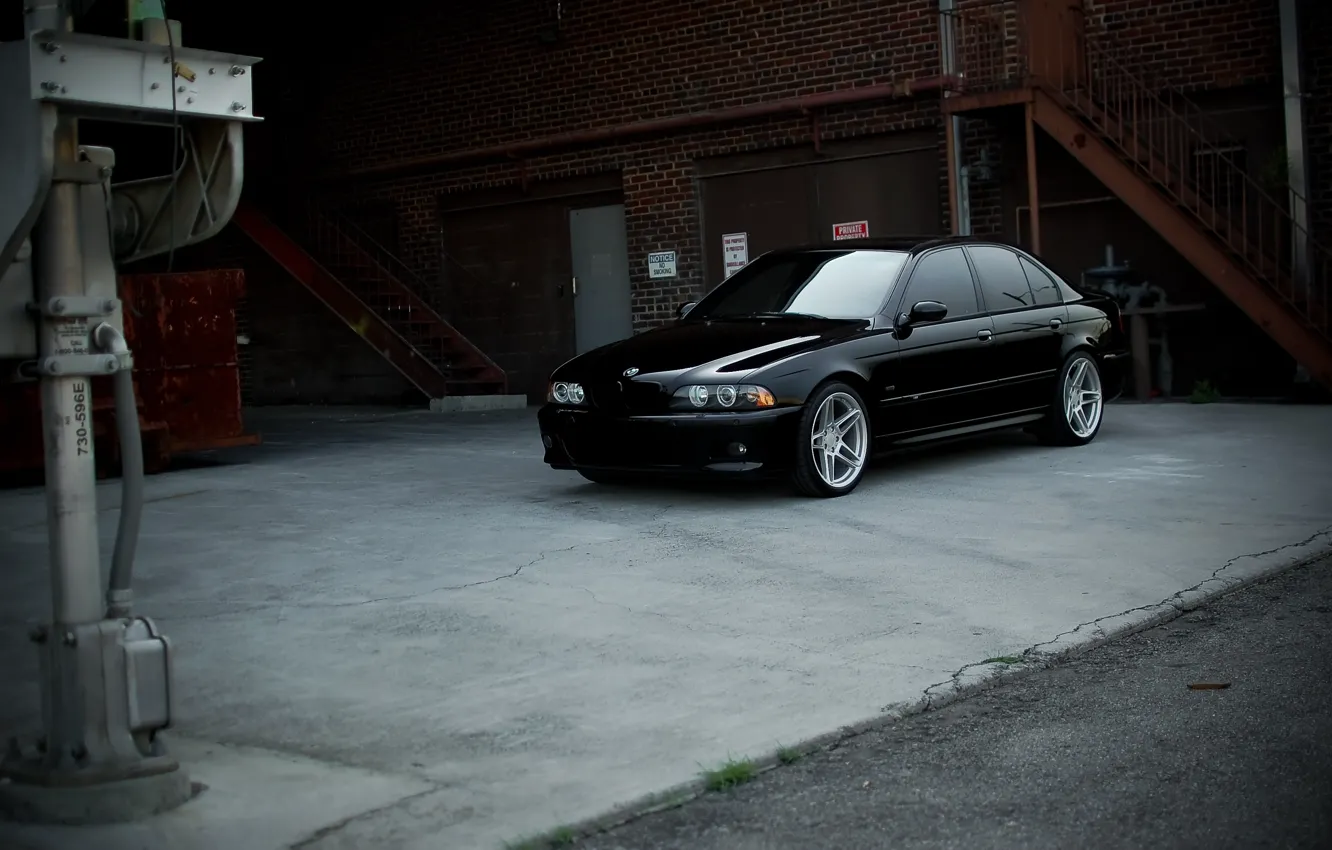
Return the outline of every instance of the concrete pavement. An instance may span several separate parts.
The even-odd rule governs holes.
[[[138,567],[140,610],[155,617],[177,645],[182,700],[176,747],[209,790],[186,808],[146,823],[92,831],[9,829],[23,847],[48,848],[95,840],[104,848],[309,847],[486,848],[692,781],[700,768],[833,731],[986,674],[970,664],[1037,645],[1052,651],[1160,611],[1158,603],[1219,574],[1224,582],[1288,564],[1332,543],[1332,407],[1115,405],[1096,443],[1081,449],[1044,449],[1019,433],[917,452],[885,461],[850,498],[811,502],[768,489],[602,489],[543,467],[531,413],[445,415],[313,410],[269,411],[254,419],[268,444],[227,454],[225,464],[151,478]],[[25,624],[47,605],[44,512],[40,491],[0,492],[0,549],[5,567],[0,605],[0,668],[6,672],[0,731],[31,730],[36,716],[35,657],[24,639]],[[105,558],[115,533],[117,488],[103,488]]]
[[[760,776],[752,782],[578,843],[579,850],[847,850],[977,848],[1024,850],[1176,848],[1320,850],[1332,846],[1332,560],[1324,560],[1236,592],[1172,622],[1103,647],[1066,665],[1037,672],[959,703],[876,730]],[[1225,690],[1190,690],[1189,684],[1226,684]]]

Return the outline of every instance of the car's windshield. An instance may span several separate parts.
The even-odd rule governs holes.
[[[833,318],[868,318],[879,312],[908,256],[904,251],[855,250],[851,251],[825,251],[760,257],[736,273],[701,300],[687,315],[688,320],[734,318],[763,315],[797,314]]]

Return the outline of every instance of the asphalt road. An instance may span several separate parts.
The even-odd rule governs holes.
[[[1332,558],[1228,596],[1167,625],[1106,646],[1062,667],[1043,670],[968,700],[844,742],[834,751],[813,754],[729,791],[717,792],[577,844],[580,850],[742,850],[778,848],[1023,848],[1332,848]],[[1190,690],[1189,683],[1230,683],[1225,690]]]

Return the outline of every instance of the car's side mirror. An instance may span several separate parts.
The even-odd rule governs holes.
[[[697,302],[690,301],[681,305],[677,309],[677,318],[683,318],[696,306]]]
[[[947,316],[948,308],[939,301],[919,301],[913,305],[909,313],[905,312],[899,315],[897,323],[899,327],[904,328],[920,324],[942,321]]]

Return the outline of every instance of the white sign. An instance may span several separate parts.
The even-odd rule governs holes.
[[[867,238],[869,237],[868,221],[863,220],[854,222],[835,224],[833,227],[833,237],[834,241],[838,241],[850,239]]]
[[[672,250],[650,253],[648,257],[649,274],[650,278],[673,278],[677,276],[676,252]]]
[[[748,242],[747,233],[734,233],[722,235],[725,277],[729,277],[748,263]]]

